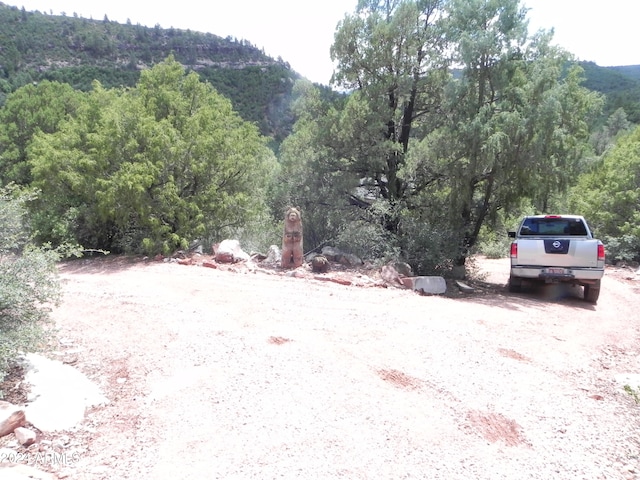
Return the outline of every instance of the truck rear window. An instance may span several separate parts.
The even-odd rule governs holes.
[[[532,235],[539,236],[549,235],[552,236],[556,235],[569,236],[587,236],[586,228],[582,220],[578,219],[569,219],[561,218],[526,218],[520,230],[520,236]]]

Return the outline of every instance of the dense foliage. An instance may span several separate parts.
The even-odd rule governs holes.
[[[88,248],[122,252],[168,253],[187,246],[194,239],[209,239],[249,221],[263,211],[264,192],[276,160],[255,126],[242,120],[232,109],[230,102],[221,96],[194,73],[188,74],[172,57],[143,73],[137,86],[131,90],[105,89],[97,82],[91,92],[78,94],[76,111],[65,120],[54,133],[39,132],[29,146],[32,185],[41,192],[39,199],[30,203],[40,240],[55,244],[76,243]]]
[[[0,189],[0,379],[3,379],[8,365],[19,351],[29,351],[39,346],[39,342],[43,339],[43,321],[47,318],[48,312],[47,308],[59,298],[59,285],[57,281],[55,263],[58,257],[51,251],[44,251],[33,246],[30,240],[25,204],[28,199],[24,194],[18,194],[14,188]]]
[[[590,171],[581,176],[579,183],[571,192],[569,204],[571,209],[581,212],[590,219],[590,224],[605,243],[610,261],[640,261],[640,127],[636,127],[633,131],[622,135],[611,150],[607,151],[601,161]]]
[[[580,161],[588,145],[591,119],[597,117],[601,102],[600,97],[580,86],[581,74],[579,67],[563,72],[571,56],[551,46],[549,34],[527,35],[524,10],[517,1],[458,1],[426,0],[387,2],[361,1],[355,14],[344,19],[338,29],[332,52],[338,66],[336,82],[352,92],[343,104],[324,104],[312,88],[307,89],[293,135],[283,145],[283,176],[298,183],[288,198],[316,213],[319,223],[310,227],[326,239],[345,236],[345,219],[367,226],[367,234],[390,241],[388,251],[398,252],[420,272],[462,266],[477,243],[483,226],[503,209],[512,208],[526,198],[543,211],[554,194],[565,190],[579,174]],[[451,64],[462,67],[459,76],[449,74]]]
[[[29,185],[32,181],[30,168],[27,163],[27,148],[36,132],[53,133],[57,131],[60,122],[75,113],[81,101],[82,96],[69,85],[44,81],[37,85],[27,85],[9,96],[4,106],[0,111],[0,176],[3,184],[14,182],[20,185]]]

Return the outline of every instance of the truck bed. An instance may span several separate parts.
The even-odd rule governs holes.
[[[598,266],[598,246],[600,242],[595,239],[556,236],[552,238],[530,237],[518,239],[517,257],[512,259],[512,265],[547,266],[588,268]]]

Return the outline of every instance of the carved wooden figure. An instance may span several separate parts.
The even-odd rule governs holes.
[[[299,209],[293,207],[289,207],[286,212],[284,224],[284,232],[283,236],[281,264],[283,269],[296,268],[302,265],[304,261],[303,252],[303,234],[301,216]]]

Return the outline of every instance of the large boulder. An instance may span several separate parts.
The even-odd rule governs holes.
[[[280,264],[281,260],[281,253],[279,247],[276,245],[271,245],[267,253],[266,257],[261,263],[271,266],[275,266]]]
[[[242,261],[247,261],[251,257],[247,253],[243,251],[238,240],[227,239],[221,242],[215,249],[215,261],[221,263],[236,263]]]
[[[340,257],[345,254],[339,249],[331,246],[326,246],[321,249],[321,254],[330,261],[334,261],[337,262]]]
[[[347,267],[358,267],[363,265],[363,261],[356,255],[349,253],[347,253],[338,248],[330,246],[324,246],[321,251],[321,255],[331,262],[335,262]]]
[[[404,276],[400,275],[399,273],[393,265],[384,265],[381,269],[380,274],[385,283],[389,285],[402,288],[406,286],[403,281]]]
[[[31,445],[36,442],[37,438],[37,434],[33,430],[23,427],[19,427],[14,430],[14,434],[16,438],[20,444],[27,447]]]
[[[17,428],[24,426],[26,421],[25,412],[24,410],[8,402],[0,401],[0,437],[10,434]]]
[[[326,273],[329,269],[329,262],[325,256],[319,255],[315,255],[311,261],[312,271],[318,273]]]
[[[25,356],[27,371],[25,375],[25,382],[31,385],[29,397],[29,402],[25,408],[26,420],[40,431],[47,432],[72,429],[83,420],[87,408],[108,403],[98,386],[78,370],[57,360],[51,360],[40,355],[30,353]]]
[[[411,266],[408,263],[404,262],[396,262],[392,264],[392,265],[398,273],[399,274],[405,277],[410,277],[414,276],[413,273]]]
[[[402,278],[402,282],[406,287],[423,294],[438,295],[446,293],[447,287],[445,279],[440,276],[418,276],[416,277],[408,277]]]
[[[359,257],[354,254],[348,253],[344,253],[337,259],[338,263],[347,267],[358,267],[363,265],[363,261]]]

